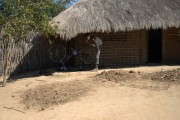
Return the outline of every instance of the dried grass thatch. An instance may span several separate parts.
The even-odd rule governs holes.
[[[110,32],[125,31],[139,29],[161,28],[165,29],[169,27],[180,27],[180,0],[81,0],[78,3],[56,16],[53,20],[57,24],[60,31],[59,33],[61,37],[65,39],[69,39],[74,37],[81,33],[94,32]]]

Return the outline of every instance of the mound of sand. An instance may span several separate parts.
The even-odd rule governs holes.
[[[44,110],[44,109],[54,105],[58,105],[61,104],[78,99],[80,97],[85,95],[89,91],[92,89],[91,84],[86,82],[80,81],[70,81],[72,82],[60,83],[56,83],[48,85],[38,86],[37,88],[33,89],[31,89],[25,92],[22,96],[23,100],[22,102],[25,104],[26,108],[36,108]]]
[[[112,70],[110,71],[105,71],[101,73],[96,76],[95,75],[95,80],[101,81],[105,82],[106,81],[118,82],[132,79],[136,78],[136,73],[135,72],[121,71],[123,70],[117,71]]]
[[[148,74],[143,76],[143,78],[150,79],[155,81],[170,82],[180,82],[180,67],[179,69],[167,71],[156,72]]]

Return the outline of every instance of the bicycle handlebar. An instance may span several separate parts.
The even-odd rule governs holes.
[[[72,53],[73,56],[77,56],[79,53],[79,52],[71,47]]]

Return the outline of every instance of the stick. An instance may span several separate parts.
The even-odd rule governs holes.
[[[2,107],[4,108],[14,110],[25,114],[26,113],[22,111],[17,109],[6,107]]]

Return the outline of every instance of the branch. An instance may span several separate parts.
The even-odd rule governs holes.
[[[4,107],[3,108],[14,110],[25,114],[25,112],[19,110],[14,108]]]

